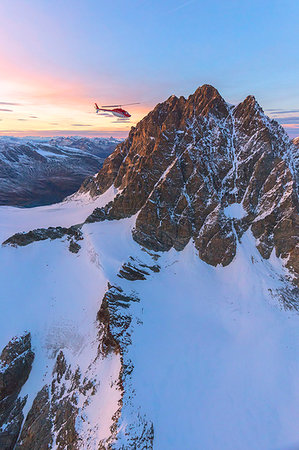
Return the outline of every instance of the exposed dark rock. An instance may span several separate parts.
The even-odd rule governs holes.
[[[139,302],[139,300],[134,294],[130,295],[127,295],[123,293],[122,289],[116,286],[108,286],[108,289],[103,298],[100,310],[97,315],[97,319],[99,324],[99,339],[100,345],[99,350],[104,356],[113,351],[119,353],[127,345],[131,343],[130,335],[127,331],[131,323],[131,315],[125,312],[130,306],[131,302]]]
[[[145,280],[147,275],[150,273],[146,271],[137,267],[130,263],[125,263],[120,270],[118,276],[121,278],[125,278],[128,280],[132,281],[141,280]]]
[[[29,333],[19,337],[13,338],[3,350],[0,356],[0,449],[13,449],[17,440],[21,427],[24,418],[23,413],[23,408],[26,402],[27,398],[20,398],[19,395],[21,389],[27,380],[31,370],[34,358],[34,354],[31,348],[31,338]]]
[[[68,228],[60,227],[55,227],[43,228],[32,230],[28,232],[21,233],[17,233],[12,236],[5,241],[4,241],[2,245],[10,245],[15,247],[20,246],[25,246],[30,244],[34,242],[41,241],[48,239],[54,240],[55,239],[60,239],[66,236],[70,241],[69,250],[74,253],[78,253],[81,247],[76,241],[84,239],[81,230],[82,225],[75,225]]]
[[[74,371],[69,366],[62,351],[60,351],[57,357],[52,376],[52,382],[50,386],[45,385],[37,395],[23,425],[22,431],[16,447],[17,450],[45,450],[51,448],[55,444],[55,448],[61,450],[70,449],[75,450],[80,448],[80,440],[75,425],[79,410],[78,401],[78,394],[81,393],[87,397],[95,394],[95,388],[91,380],[82,377],[78,368]]]
[[[13,405],[9,404],[11,397],[8,397],[6,401],[3,400],[0,405],[1,410],[4,409],[9,412],[5,422],[1,424],[0,431],[0,448],[4,450],[13,450],[19,434],[24,417],[23,412],[23,408],[26,404],[27,398],[22,398],[24,399],[17,398],[13,404]],[[2,417],[0,420],[2,421]]]
[[[3,350],[0,356],[0,400],[14,393],[20,389],[26,381],[29,375],[34,357],[34,354],[31,349],[31,338],[29,333],[26,335],[12,339],[9,343]]]
[[[108,289],[103,299],[102,304],[97,316],[100,330],[100,353],[106,355],[112,351],[120,353],[122,367],[119,380],[119,388],[122,393],[122,397],[119,403],[119,408],[116,412],[113,418],[113,424],[111,427],[111,436],[108,440],[99,443],[99,449],[112,449],[117,448],[130,449],[153,449],[154,429],[152,422],[145,419],[143,415],[138,413],[133,423],[126,423],[125,427],[124,438],[126,444],[121,447],[117,446],[118,438],[123,434],[121,423],[121,413],[124,399],[123,395],[126,391],[126,402],[130,402],[131,378],[134,367],[132,361],[127,359],[127,351],[128,347],[131,343],[131,333],[134,326],[132,316],[130,312],[130,306],[139,300],[134,294],[126,295],[121,287],[108,284]],[[156,270],[158,266],[150,266]]]
[[[102,299],[102,303],[97,315],[97,319],[99,323],[100,330],[99,331],[99,349],[101,353],[105,356],[112,352],[119,353],[120,349],[119,348],[119,344],[113,335],[111,331],[111,315],[109,309],[109,305],[106,296]]]
[[[78,434],[76,430],[75,423],[78,413],[77,396],[76,391],[78,390],[81,376],[79,372],[72,373],[71,369],[67,365],[63,352],[61,350],[57,357],[57,358],[53,373],[53,379],[51,387],[51,413],[53,417],[54,429],[56,436],[56,442],[57,448],[62,450],[66,448],[75,449],[79,448],[78,441]],[[66,387],[64,380],[71,380],[72,382],[70,387]]]
[[[53,442],[52,431],[52,418],[50,413],[49,390],[49,386],[44,386],[44,388],[38,393],[26,418],[20,437],[16,446],[16,450],[39,450],[37,449],[48,450],[51,446]]]
[[[128,279],[126,280],[132,281],[141,280],[145,280],[147,276],[151,275],[150,274],[149,270],[156,273],[160,271],[160,266],[156,264],[151,266],[143,263],[134,259],[135,258],[131,257],[130,258],[133,262],[124,263],[118,274],[118,277]]]
[[[86,218],[85,223],[89,223],[100,222],[106,220],[117,220],[121,219],[125,217],[121,212],[116,211],[112,213],[109,208],[113,205],[113,202],[109,202],[106,206],[101,208],[97,208]]]
[[[81,247],[79,244],[72,239],[71,238],[69,245],[69,251],[76,254],[77,253],[78,253]]]

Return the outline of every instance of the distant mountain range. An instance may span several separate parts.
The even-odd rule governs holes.
[[[73,137],[41,138],[37,139],[31,138],[0,137],[0,205],[29,206],[45,205],[57,202],[76,191],[86,177],[93,175],[100,169],[104,160],[113,151],[120,140],[112,138],[95,138]]]

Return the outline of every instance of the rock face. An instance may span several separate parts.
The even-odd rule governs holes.
[[[91,438],[93,433],[91,428],[88,428],[87,436],[84,442],[78,433],[78,428],[82,430],[80,426],[80,421],[84,423],[87,422],[86,426],[92,427],[87,420],[87,416],[85,410],[88,409],[93,397],[96,396],[101,384],[97,378],[99,374],[98,368],[93,367],[96,361],[90,364],[87,372],[83,374],[78,366],[73,368],[68,362],[62,350],[57,355],[53,370],[51,383],[44,385],[35,398],[24,422],[15,448],[18,450],[41,450],[52,448],[63,450],[67,449],[74,450],[81,448],[86,448],[91,449],[96,448],[93,444]],[[104,448],[110,448],[105,444]],[[116,351],[114,348],[110,351]],[[98,357],[101,357],[100,352]]]
[[[76,137],[35,140],[17,138],[1,137],[0,142],[0,205],[29,206],[35,206],[54,203],[60,201],[77,190],[85,178],[90,176],[97,172],[105,159],[115,148],[120,141],[113,138],[108,139],[100,138],[89,139]]]
[[[76,393],[79,389],[89,389],[93,386],[80,386],[81,377],[79,371],[73,374],[66,361],[62,351],[58,354],[53,373],[53,380],[51,386],[45,385],[37,395],[26,418],[16,449],[30,449],[34,450],[52,448],[55,435],[55,448],[63,450],[67,448],[74,449],[78,449],[78,436],[74,426],[78,411],[77,405],[78,401]]]
[[[80,231],[81,225],[75,225],[68,228],[62,227],[50,227],[46,229],[41,228],[22,233],[17,233],[12,236],[2,243],[5,245],[10,245],[15,247],[20,246],[25,246],[30,244],[34,242],[41,241],[48,239],[54,240],[55,239],[61,239],[65,237],[69,240],[69,250],[74,253],[78,253],[81,247],[77,242],[83,239],[81,229]]]
[[[113,286],[109,284],[98,313],[97,318],[99,325],[99,352],[105,356],[112,352],[120,353],[121,357],[122,369],[120,373],[119,386],[122,393],[122,397],[119,403],[119,407],[114,416],[114,423],[110,429],[111,433],[110,440],[98,448],[102,450],[107,449],[153,449],[154,433],[153,423],[139,412],[132,422],[126,419],[124,424],[121,416],[122,408],[130,406],[134,394],[131,383],[131,378],[134,367],[132,360],[128,358],[128,348],[132,343],[132,335],[136,326],[138,326],[139,320],[132,312],[132,307],[139,303],[140,299],[136,295],[134,291],[126,292],[119,286]],[[154,272],[159,271],[159,266],[146,266]],[[139,280],[143,280],[146,278],[130,278],[122,277],[133,282]],[[122,435],[126,436],[124,440],[125,444],[118,442],[123,437]],[[136,261],[135,271],[141,270]]]
[[[136,241],[145,247],[156,251],[166,251],[172,247],[181,251],[192,237],[201,260],[213,265],[228,265],[235,255],[237,241],[250,226],[257,241],[257,246],[263,257],[268,258],[275,248],[276,255],[285,259],[287,267],[298,277],[299,272],[298,235],[298,195],[296,186],[298,173],[298,150],[289,140],[287,135],[279,124],[265,115],[253,96],[249,96],[236,107],[227,104],[214,87],[205,84],[188,98],[171,96],[167,101],[158,105],[131,131],[127,140],[117,146],[113,154],[108,157],[98,175],[81,187],[79,191],[95,196],[104,192],[113,184],[120,191],[116,198],[104,208],[97,209],[88,217],[87,222],[118,219],[138,214],[133,236]],[[232,217],[225,213],[227,207],[236,204],[243,210],[242,217]]]
[[[19,397],[20,390],[27,380],[30,373],[34,357],[34,354],[31,349],[31,341],[30,334],[25,334],[24,336],[13,338],[3,350],[0,356],[0,449],[13,450],[18,437],[24,417],[22,411],[27,399]]]

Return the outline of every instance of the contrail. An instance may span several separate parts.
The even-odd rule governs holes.
[[[169,13],[171,13],[181,9],[185,7],[186,6],[187,6],[192,3],[194,3],[195,0],[190,0],[184,3],[169,11]]]

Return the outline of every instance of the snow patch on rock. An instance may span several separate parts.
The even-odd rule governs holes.
[[[224,208],[224,214],[229,218],[241,219],[246,216],[247,213],[246,212],[244,209],[242,204],[240,203],[234,203]]]

